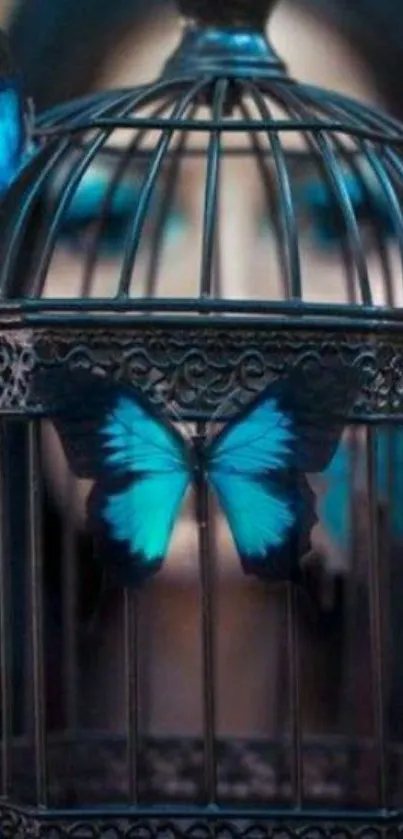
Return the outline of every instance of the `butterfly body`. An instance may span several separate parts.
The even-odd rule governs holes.
[[[206,450],[206,435],[198,431],[192,435],[190,442],[187,447],[188,460],[190,473],[192,476],[192,480],[195,487],[199,486],[207,480],[207,470],[208,456]]]
[[[275,381],[213,436],[206,433],[208,425],[199,425],[196,434],[188,440],[169,418],[158,411],[135,388],[81,371],[61,375],[58,370],[54,375],[44,374],[39,389],[42,394],[59,394],[64,410],[55,422],[71,466],[78,477],[91,477],[95,481],[88,503],[89,517],[103,554],[108,556],[125,584],[135,584],[156,572],[168,553],[171,537],[186,495],[192,484],[196,491],[196,524],[205,526],[201,489],[208,487],[225,518],[245,572],[272,579],[289,579],[298,577],[300,557],[309,550],[311,531],[316,521],[315,498],[304,473],[322,471],[333,457],[341,429],[340,421],[333,421],[312,401],[306,379],[298,372],[283,381]],[[341,382],[340,400],[344,410],[347,390],[346,377]]]

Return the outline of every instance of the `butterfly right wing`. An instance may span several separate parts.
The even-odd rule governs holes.
[[[59,372],[54,374],[46,373],[37,381],[36,392],[44,396],[44,388],[50,398],[63,405],[63,412],[54,418],[54,423],[71,468],[78,477],[96,478],[96,482],[88,502],[89,517],[103,551],[107,551],[124,584],[134,583],[156,571],[166,554],[174,525],[191,478],[187,448],[185,442],[172,426],[156,414],[138,392],[131,388],[83,371]]]
[[[296,439],[291,416],[284,412],[276,388],[269,388],[266,394],[246,411],[224,428],[207,450],[208,474],[209,480],[227,520],[245,572],[272,579],[299,579],[298,558],[309,549],[311,529],[317,521],[314,509],[314,496],[304,475],[299,473],[294,466]]]
[[[350,377],[336,361],[314,383],[308,371],[297,369],[284,378],[270,383],[257,399],[226,424],[206,450],[208,478],[226,517],[245,572],[273,578],[298,579],[300,572],[300,558],[310,550],[312,529],[317,521],[314,496],[306,478],[306,473],[323,471],[334,456],[343,428],[342,419],[354,399],[356,382],[355,372]]]

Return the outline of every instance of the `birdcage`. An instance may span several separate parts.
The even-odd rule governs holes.
[[[403,421],[401,335],[403,243],[401,125],[371,108],[292,79],[264,34],[273,0],[180,0],[184,28],[179,46],[154,84],[88,96],[38,116],[31,157],[2,197],[0,287],[1,528],[0,627],[2,741],[0,821],[4,837],[225,837],[397,835],[401,825],[402,751],[399,694],[399,551],[392,546],[400,515],[399,424]],[[287,382],[303,391],[303,407],[318,439],[331,426],[349,434],[351,454],[345,461],[352,491],[344,505],[349,516],[347,605],[343,614],[352,639],[346,659],[343,723],[335,730],[311,735],[304,724],[306,662],[302,658],[298,613],[315,609],[308,571],[301,585],[292,573],[300,564],[298,533],[283,571],[258,581],[264,591],[275,590],[280,606],[277,639],[280,656],[271,681],[276,723],[269,736],[230,737],[218,731],[217,575],[210,499],[203,480],[197,485],[198,513],[192,525],[198,540],[193,561],[198,568],[198,625],[192,693],[199,696],[200,728],[190,737],[186,723],[150,736],[143,714],[154,700],[146,686],[148,661],[141,605],[150,585],[117,585],[110,594],[91,534],[77,525],[75,476],[64,473],[62,523],[49,548],[48,496],[50,491],[49,422],[58,429],[93,410],[93,393],[85,400],[85,386],[95,379],[101,388],[133,387],[140,404],[192,427],[205,442],[211,424],[231,424],[257,400]],[[266,284],[253,290],[253,267],[242,267],[250,283],[233,288],[226,272],[222,228],[226,167],[241,158],[256,177],[271,230],[264,256]],[[199,221],[179,298],[180,249],[176,252],[175,284],[169,282],[167,226],[181,177],[190,165],[204,168]],[[341,229],[332,275],[312,290],[309,254],[302,245],[304,220],[298,210],[299,174],[307,164],[316,172],[315,198],[327,230]],[[69,236],[68,209],[99,162],[106,174],[97,201],[97,216],[61,285],[52,281],[62,271],[61,236]],[[100,242],[111,209],[134,170],[140,187],[126,222],[123,244],[104,277]],[[376,253],[369,255],[359,206],[379,194],[394,238],[393,250],[376,213],[369,223]],[[91,713],[83,722],[84,694],[92,711],[96,696],[112,696],[118,682],[122,704],[118,727]],[[118,630],[112,642],[98,637],[100,604],[111,597]],[[355,673],[361,667],[370,723],[360,729]],[[120,661],[92,686],[94,657]],[[90,433],[71,454],[78,476],[90,476],[78,466],[91,446]],[[360,501],[354,494],[357,448],[361,453]],[[169,664],[153,691],[169,694]],[[156,617],[163,612],[164,596],[155,589]],[[353,201],[346,181],[352,178],[362,204]],[[309,532],[301,545],[309,552]]]

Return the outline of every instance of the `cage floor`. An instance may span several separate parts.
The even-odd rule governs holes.
[[[380,769],[387,772],[388,806],[397,807],[401,805],[403,782],[403,748],[392,748],[381,765],[378,751],[373,741],[349,743],[345,740],[317,740],[303,742],[300,765],[296,765],[295,754],[290,741],[217,740],[215,754],[217,803],[225,804],[291,805],[295,802],[296,784],[299,783],[304,804],[308,806],[354,807],[379,807]],[[79,807],[130,803],[129,755],[126,738],[104,734],[97,736],[81,732],[75,735],[48,738],[47,747],[48,802],[51,807]],[[143,804],[173,803],[204,804],[204,756],[203,741],[196,739],[171,739],[149,738],[142,741],[138,751],[137,770],[137,798]],[[32,745],[15,741],[10,755],[12,799],[23,805],[35,804],[35,754]]]

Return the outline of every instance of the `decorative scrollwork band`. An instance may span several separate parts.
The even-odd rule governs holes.
[[[226,418],[260,392],[273,377],[282,376],[295,366],[303,370],[312,388],[313,399],[331,399],[331,389],[326,377],[329,368],[336,359],[342,375],[354,369],[361,374],[353,415],[355,419],[403,418],[403,334],[346,332],[305,329],[278,329],[271,326],[251,328],[246,325],[213,326],[154,326],[148,322],[130,326],[108,327],[96,325],[81,329],[64,325],[48,328],[0,328],[0,412],[47,414],[60,406],[38,403],[32,388],[32,374],[39,370],[84,367],[136,385],[155,403],[175,403],[185,417],[201,416],[209,420],[220,406],[220,416]]]
[[[218,815],[213,818],[174,817],[164,816],[147,818],[135,815],[122,817],[111,814],[80,818],[77,812],[74,818],[52,819],[15,809],[2,803],[0,807],[0,823],[2,827],[4,839],[209,839],[213,836],[217,839],[397,839],[401,834],[401,824],[354,824],[338,820],[317,824],[303,816],[297,821],[276,820],[268,815],[258,819],[229,818]]]
[[[209,839],[213,836],[217,839],[337,839],[392,839],[396,839],[401,833],[401,825],[392,825],[360,824],[359,826],[337,821],[318,824],[312,823],[301,815],[300,821],[276,821],[269,817],[249,820],[240,818],[230,819],[217,816],[213,819],[184,817],[180,818],[161,817],[147,818],[136,816],[122,818],[111,814],[92,818],[81,818],[53,820],[15,810],[3,804],[0,808],[0,820],[3,830],[4,839]]]

